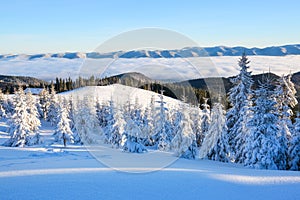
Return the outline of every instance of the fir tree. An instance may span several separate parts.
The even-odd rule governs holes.
[[[53,85],[52,84],[50,96],[49,102],[50,100],[49,111],[48,109],[47,119],[51,124],[53,126],[57,124],[57,119],[58,113],[57,115],[58,109],[58,101],[56,93]]]
[[[202,133],[205,137],[207,133],[211,122],[210,111],[210,107],[207,102],[208,102],[208,98],[202,98],[204,99],[204,103],[201,106],[203,107],[201,119],[201,127]]]
[[[121,143],[123,151],[127,152],[136,153],[142,153],[147,152],[147,150],[140,140],[141,130],[134,122],[129,115],[125,117],[126,123],[122,137],[122,143]]]
[[[261,169],[277,169],[281,168],[279,158],[280,144],[278,140],[277,136],[279,132],[278,121],[278,115],[276,107],[276,102],[273,96],[271,81],[269,78],[265,78],[264,82],[260,82],[258,88],[255,92],[255,99],[254,104],[255,104],[252,108],[253,116],[248,123],[248,127],[250,128],[250,133],[246,140],[245,152],[246,158],[244,162],[245,165],[251,167]]]
[[[176,156],[189,159],[195,159],[198,155],[198,149],[196,141],[196,136],[193,132],[191,125],[192,125],[192,122],[189,115],[189,110],[186,105],[182,107],[181,112],[178,111],[176,115],[177,115],[177,119],[175,125],[176,134],[172,141],[171,146],[174,151]]]
[[[211,160],[214,160],[224,162],[229,162],[230,148],[228,143],[227,128],[226,123],[225,112],[223,109],[223,105],[220,103],[215,103],[212,109],[211,118],[211,123],[209,127],[208,131],[205,137],[202,145],[200,149],[200,158],[207,158]]]
[[[74,143],[73,133],[72,132],[70,126],[70,121],[71,121],[68,116],[68,112],[66,107],[64,105],[60,105],[58,108],[58,122],[57,127],[54,134],[55,138],[56,143],[57,142],[61,141],[64,145],[66,148],[67,143]]]
[[[227,113],[227,123],[229,139],[229,144],[233,153],[233,158],[235,162],[242,163],[245,158],[243,154],[245,146],[245,139],[249,132],[246,125],[250,117],[251,113],[250,114],[252,92],[251,88],[253,83],[251,76],[251,72],[248,71],[250,62],[244,53],[239,61],[240,73],[236,77],[231,79],[233,86],[230,90],[229,95],[229,100],[232,106]]]
[[[279,169],[284,169],[288,168],[288,146],[289,140],[291,137],[291,132],[293,132],[291,117],[293,114],[292,109],[297,103],[297,101],[295,97],[295,89],[292,83],[288,84],[288,79],[290,79],[290,76],[286,77],[283,76],[279,79],[279,83],[276,88],[274,96],[275,96],[277,104],[276,105],[277,111],[279,116],[278,120],[279,119],[278,123],[280,128],[278,136],[279,142],[281,146],[279,153],[279,160],[280,162]]]
[[[40,144],[41,142],[41,137],[39,133],[39,129],[41,125],[40,119],[39,118],[39,114],[36,105],[36,100],[31,93],[32,92],[28,92],[26,95],[26,101],[28,117],[28,123],[30,130],[30,145]]]
[[[300,169],[300,114],[298,111],[297,116],[297,117],[295,120],[293,132],[290,144],[288,154],[289,152],[289,166],[290,170],[295,170],[299,171]]]
[[[29,144],[30,140],[30,126],[28,122],[28,114],[27,110],[26,97],[22,88],[20,87],[16,93],[15,92],[14,100],[14,104],[15,110],[14,108],[14,113],[11,117],[10,122],[9,135],[10,133],[10,139],[4,143],[6,146],[17,147],[24,147],[24,146]]]

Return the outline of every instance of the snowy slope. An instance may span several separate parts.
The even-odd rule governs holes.
[[[82,98],[86,96],[90,96],[95,98],[98,98],[100,102],[105,103],[112,99],[116,105],[125,105],[129,100],[131,104],[134,104],[137,97],[139,105],[143,108],[148,107],[150,103],[152,96],[154,96],[155,100],[159,100],[159,97],[157,93],[141,89],[131,87],[118,84],[112,84],[114,85],[102,86],[89,86],[62,93],[60,95],[68,96],[72,95],[76,101],[77,96]],[[164,101],[166,102],[166,108],[177,108],[181,101],[168,97],[164,97]]]
[[[250,199],[265,200],[269,199],[276,200],[283,199],[287,200],[298,199],[300,194],[300,172],[284,171],[272,171],[248,169],[236,164],[228,164],[204,160],[195,160],[177,159],[165,168],[155,168],[155,163],[166,160],[173,160],[174,156],[172,154],[160,152],[156,153],[157,160],[147,161],[143,156],[135,158],[136,163],[145,162],[144,166],[132,165],[129,153],[125,153],[112,149],[106,150],[106,146],[98,147],[104,150],[99,152],[105,159],[96,159],[82,146],[69,146],[65,148],[57,144],[47,144],[43,146],[20,148],[11,148],[0,146],[0,199],[50,199],[157,199],[212,199],[245,200]],[[43,123],[42,132],[47,141],[51,136],[54,130],[47,123]],[[124,165],[116,170],[106,165],[102,162],[111,158]],[[0,144],[8,137],[5,132],[5,122],[0,122]]]

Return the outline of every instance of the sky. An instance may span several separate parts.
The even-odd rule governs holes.
[[[8,1],[0,1],[0,54],[31,53],[50,53],[72,51],[89,52],[94,50],[101,44],[119,34],[133,30],[152,27],[175,31],[187,37],[196,42],[201,47],[225,45],[223,46],[261,47],[300,43],[300,1],[296,0],[256,0],[246,1],[228,0],[224,1],[190,0],[153,0],[149,1],[135,0],[128,0],[124,1],[118,0],[111,1],[81,0],[44,0],[12,0]]]

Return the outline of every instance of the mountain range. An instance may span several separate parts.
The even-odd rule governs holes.
[[[184,58],[193,57],[216,56],[239,56],[245,53],[250,56],[255,55],[260,56],[275,56],[296,55],[300,55],[300,44],[296,44],[292,45],[274,46],[262,48],[249,48],[238,46],[240,47],[227,47],[225,46],[207,47],[202,48],[198,47],[188,47],[180,49],[168,50],[141,50],[123,51],[119,51],[107,53],[91,52],[87,53],[75,52],[57,53],[39,54],[28,55],[26,54],[19,54],[11,55],[13,54],[0,55],[0,60],[21,59],[27,59],[29,60],[41,58],[63,58],[67,59],[86,58],[96,59],[107,58],[171,58],[175,58],[180,57]]]

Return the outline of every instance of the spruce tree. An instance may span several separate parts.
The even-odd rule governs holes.
[[[224,162],[229,162],[230,160],[229,156],[230,154],[230,149],[228,141],[227,129],[226,122],[225,112],[221,103],[215,103],[212,109],[211,118],[211,122],[207,133],[205,137],[202,145],[200,149],[200,158],[207,158],[211,160],[214,160]]]
[[[300,169],[300,113],[298,112],[295,120],[294,127],[290,144],[288,154],[289,152],[289,162],[288,162],[290,171],[291,170],[294,170],[299,171]]]
[[[279,129],[278,139],[281,147],[279,153],[279,159],[280,163],[278,167],[283,170],[284,169],[288,168],[288,144],[291,137],[291,133],[293,132],[291,117],[293,114],[292,109],[297,103],[297,101],[295,97],[295,89],[292,83],[288,84],[288,82],[290,78],[290,76],[285,77],[283,76],[277,81],[279,82],[275,90],[275,92],[274,96],[276,99],[277,104],[276,105],[277,110],[279,117],[279,121],[278,122],[280,130]]]
[[[59,142],[63,143],[66,148],[67,142],[72,144],[73,142],[74,144],[74,139],[73,134],[70,127],[70,122],[71,120],[69,118],[67,109],[64,105],[60,104],[62,105],[58,106],[58,120],[57,127],[54,134],[56,143],[57,142]]]
[[[227,120],[228,133],[229,137],[229,143],[231,150],[234,155],[232,155],[235,162],[242,163],[245,158],[243,154],[245,146],[245,139],[249,132],[246,125],[249,119],[251,114],[250,109],[252,105],[251,102],[252,92],[251,88],[253,83],[251,76],[251,72],[248,71],[250,62],[244,53],[239,61],[240,73],[235,77],[230,80],[234,86],[230,89],[229,96],[229,100],[232,107],[228,111],[226,116]]]
[[[253,117],[249,120],[248,125],[250,131],[249,135],[246,139],[245,153],[246,157],[244,161],[245,166],[247,166],[259,169],[280,169],[280,162],[279,152],[281,147],[279,142],[277,136],[279,132],[278,119],[278,115],[276,107],[276,102],[273,96],[274,91],[272,89],[271,79],[265,76],[263,81],[259,83],[259,87],[255,90],[255,98],[254,105],[252,108],[253,113]]]
[[[28,115],[27,108],[26,97],[22,88],[20,87],[16,92],[14,98],[14,114],[11,116],[10,121],[10,127],[9,129],[10,139],[4,143],[6,146],[17,147],[23,147],[29,144],[30,140],[30,126],[28,122]]]
[[[31,93],[32,92],[28,92],[26,95],[26,99],[28,118],[28,123],[30,130],[30,145],[40,144],[41,142],[41,137],[39,133],[39,129],[41,125],[40,118],[39,120],[39,115],[36,104],[36,100]]]

